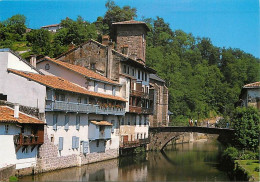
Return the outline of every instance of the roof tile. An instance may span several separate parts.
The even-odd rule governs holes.
[[[48,75],[43,75],[26,72],[18,71],[19,70],[8,69],[8,71],[26,78],[32,80],[49,87],[51,88],[68,91],[70,92],[74,92],[87,95],[99,97],[109,99],[122,101],[126,102],[126,100],[120,97],[116,96],[108,95],[95,92],[89,91],[88,90],[60,77]]]
[[[9,123],[13,123],[30,124],[45,124],[44,122],[36,118],[25,114],[21,112],[19,112],[19,118],[15,118],[14,115],[14,109],[11,108],[7,106],[0,106],[0,122]]]
[[[119,83],[111,80],[91,70],[84,67],[72,64],[57,60],[47,57],[44,58],[46,59],[57,64],[66,68],[73,71],[85,76],[91,78],[98,80],[99,80],[109,83],[119,85]]]

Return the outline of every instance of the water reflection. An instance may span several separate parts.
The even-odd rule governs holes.
[[[155,152],[149,152],[145,154],[140,154],[136,156],[130,156],[92,164],[79,167],[65,169],[41,174],[33,176],[27,176],[20,179],[20,181],[229,181],[225,173],[218,170],[217,167],[217,157],[222,148],[220,144],[211,142],[207,142],[205,143],[195,143],[171,146],[166,149],[165,153]]]

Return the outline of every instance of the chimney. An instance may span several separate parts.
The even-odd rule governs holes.
[[[36,68],[36,55],[31,55],[30,62],[31,65],[35,68]]]
[[[19,104],[16,103],[14,106],[14,118],[19,118]]]
[[[102,38],[102,44],[106,45],[106,47],[109,43],[109,37],[110,39],[109,35],[103,35]]]

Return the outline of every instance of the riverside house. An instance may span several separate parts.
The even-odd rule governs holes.
[[[116,125],[116,120],[125,114],[125,104],[126,100],[121,97],[116,96],[117,84],[111,94],[105,94],[98,91],[89,91],[87,88],[71,82],[63,78],[52,75],[45,75],[32,66],[36,64],[35,59],[31,60],[32,65],[28,64],[14,53],[9,50],[3,50],[0,52],[2,68],[0,72],[1,76],[0,89],[0,97],[6,102],[11,101],[26,106],[34,106],[36,115],[43,120],[45,124],[44,130],[44,142],[39,148],[37,152],[37,165],[30,166],[31,170],[35,173],[80,165],[118,157],[119,153],[119,129]]]
[[[155,74],[156,71],[148,67],[145,62],[146,46],[146,35],[149,29],[145,23],[132,20],[131,21],[119,22],[113,23],[114,34],[112,43],[108,35],[102,36],[102,43],[98,42],[94,40],[90,40],[78,46],[73,48],[57,57],[56,60],[81,66],[90,69],[107,78],[117,82],[121,85],[119,92],[120,96],[127,100],[125,109],[126,113],[124,117],[122,117],[120,124],[120,147],[121,149],[137,147],[146,143],[148,138],[149,116],[154,114],[155,102],[154,88],[152,88],[152,92],[150,92],[150,74]],[[165,117],[159,117],[161,118],[167,118],[168,110],[168,104],[161,110]],[[168,103],[168,97],[165,97],[165,103]],[[114,41],[116,44],[116,49],[114,46]],[[163,122],[168,123],[168,120]],[[163,92],[167,94],[169,92]],[[161,120],[156,122],[162,122]]]

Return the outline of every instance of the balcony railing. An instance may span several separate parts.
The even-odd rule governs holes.
[[[15,135],[14,138],[14,143],[17,145],[34,145],[43,144],[43,141],[38,137],[40,136],[30,135],[24,135],[20,133],[19,135]]]
[[[120,115],[124,115],[125,113],[125,109],[121,108],[111,107],[100,107],[99,105],[85,104],[80,103],[76,103],[61,101],[51,101],[47,100],[46,103],[46,110],[49,111],[62,111],[71,112],[90,113],[103,114]]]
[[[134,96],[138,97],[142,97],[144,93],[141,91],[135,90],[131,90],[131,95]]]
[[[137,106],[129,106],[129,112],[134,113],[136,113],[141,114],[142,112],[142,108]]]
[[[153,113],[153,108],[142,108],[142,112],[143,114],[147,114],[152,115]]]
[[[138,139],[134,141],[125,141],[119,146],[122,148],[133,148],[148,144],[150,142],[149,138],[145,138],[147,139]]]

